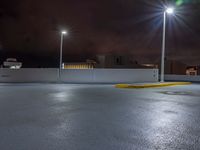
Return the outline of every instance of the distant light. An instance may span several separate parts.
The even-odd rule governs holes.
[[[169,14],[173,14],[174,12],[174,8],[170,7],[166,9],[165,12]]]
[[[67,34],[67,31],[63,31],[61,32],[63,35]]]

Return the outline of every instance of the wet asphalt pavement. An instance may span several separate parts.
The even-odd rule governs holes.
[[[196,84],[192,85],[160,88],[144,89],[117,89],[110,85],[90,85],[48,84],[0,84],[0,150],[150,150],[160,149],[173,150],[196,150],[200,149],[200,85]]]

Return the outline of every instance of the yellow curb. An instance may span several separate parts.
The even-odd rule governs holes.
[[[142,88],[150,88],[163,87],[172,86],[185,85],[189,85],[193,83],[190,82],[166,82],[162,83],[159,83],[145,84],[138,85],[134,84],[136,85],[132,84],[118,84],[114,86],[117,88],[139,88],[137,89]]]

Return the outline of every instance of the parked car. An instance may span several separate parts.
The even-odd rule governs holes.
[[[6,61],[3,62],[3,66],[6,68],[15,69],[20,69],[22,66],[22,62],[18,62],[16,58],[7,58]]]

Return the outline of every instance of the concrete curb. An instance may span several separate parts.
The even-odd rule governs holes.
[[[118,88],[131,88],[129,89],[133,88],[137,89],[146,88],[152,88],[163,87],[172,86],[185,85],[189,85],[193,83],[190,82],[166,82],[162,83],[158,83],[144,84],[116,84],[115,87]]]

